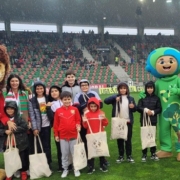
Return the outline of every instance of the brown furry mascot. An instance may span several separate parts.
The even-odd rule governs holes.
[[[4,112],[4,99],[3,95],[2,90],[5,84],[5,79],[7,74],[9,73],[10,69],[10,63],[9,58],[6,47],[4,45],[0,45],[0,122],[5,125],[9,124],[8,125],[10,128],[11,126],[11,122],[7,120],[9,120],[9,119]],[[5,170],[4,169],[0,169],[0,180],[4,180],[6,176]],[[3,146],[4,141],[3,140],[0,140],[0,146]],[[1,139],[1,136],[0,138]]]

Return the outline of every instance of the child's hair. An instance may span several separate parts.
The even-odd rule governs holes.
[[[51,90],[53,89],[57,89],[59,92],[60,95],[62,91],[61,89],[62,88],[56,85],[54,85],[50,87],[49,92],[48,99],[50,102],[54,101],[53,97],[51,95]]]
[[[72,94],[71,93],[67,91],[63,91],[60,95],[60,98],[61,100],[66,97],[71,98],[72,98]]]
[[[65,75],[67,78],[68,75],[72,75],[72,73],[75,77],[75,72],[72,70],[68,70],[68,72],[67,70]]]
[[[120,88],[125,87],[126,89],[126,94],[129,95],[129,88],[127,84],[123,82],[122,82],[118,84],[117,89],[117,90],[120,95]]]

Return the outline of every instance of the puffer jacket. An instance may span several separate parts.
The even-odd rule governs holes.
[[[17,129],[13,131],[13,132],[15,136],[17,148],[20,150],[18,151],[23,151],[25,149],[29,146],[28,141],[27,130],[28,132],[28,126],[27,122],[23,119],[22,118],[18,113],[18,109],[17,105],[15,101],[8,101],[10,102],[6,102],[6,104],[4,108],[5,110],[7,107],[11,107],[15,109],[14,123],[16,124]],[[8,126],[6,126],[6,129],[8,129]]]
[[[140,114],[140,122],[142,126],[143,117],[144,109],[145,108],[149,108],[147,109],[152,110],[154,111],[154,115],[152,116],[150,116],[151,123],[154,125],[156,125],[157,121],[157,114],[161,113],[162,109],[159,97],[154,94],[155,90],[155,86],[153,82],[151,81],[150,81],[145,84],[145,91],[146,97],[142,99],[141,99],[138,101],[137,110]],[[151,84],[154,90],[151,95],[149,94],[148,94],[147,90],[147,86],[149,85]]]

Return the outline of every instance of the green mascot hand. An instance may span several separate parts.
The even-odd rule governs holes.
[[[180,89],[178,88],[171,88],[170,90],[170,94],[171,96],[176,95],[180,95]]]
[[[140,91],[139,95],[139,99],[142,99],[146,97],[146,95],[144,91]]]

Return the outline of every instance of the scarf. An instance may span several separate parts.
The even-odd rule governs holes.
[[[11,89],[6,95],[5,93],[5,102],[14,101],[16,101],[18,107],[18,111],[22,118],[26,120],[27,122],[28,120],[28,92],[26,91],[20,91],[19,89],[18,94],[16,99],[16,97],[14,93],[14,91],[13,93]]]

